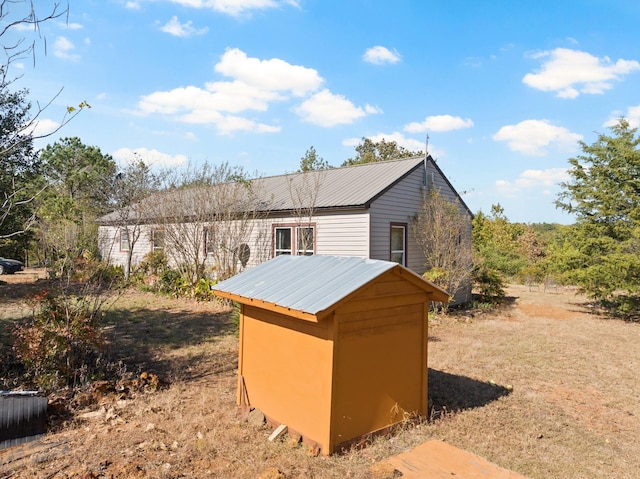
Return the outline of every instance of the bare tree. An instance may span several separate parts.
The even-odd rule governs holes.
[[[112,237],[99,237],[99,249],[109,257],[112,249],[117,245],[127,253],[127,259],[125,265],[125,278],[129,279],[131,272],[135,248],[152,216],[153,210],[153,200],[148,198],[151,194],[158,191],[160,180],[142,160],[138,159],[138,161],[129,165],[117,175],[112,190],[114,211],[100,220],[103,224],[113,226]]]
[[[247,179],[247,175],[241,167],[232,167],[224,163],[216,166],[205,164],[198,170],[188,169],[179,177],[170,179],[171,187],[155,198],[153,215],[157,222],[156,228],[163,234],[165,251],[185,276],[194,282],[204,276],[207,265],[211,265],[211,275],[219,279],[229,278],[246,266],[251,256],[262,252],[251,251],[250,244],[256,245],[265,239],[260,227],[269,209],[268,202],[261,198],[258,182]]]
[[[425,277],[445,289],[453,298],[463,288],[469,284],[472,270],[471,219],[468,213],[461,204],[459,200],[450,200],[434,187],[430,192],[425,195],[422,209],[414,219],[413,228],[416,240],[423,250],[426,260],[427,271]]]
[[[43,134],[35,134],[37,125],[44,112],[61,93],[62,88],[47,102],[43,104],[36,102],[36,106],[26,102],[27,89],[11,92],[11,86],[19,77],[11,77],[10,67],[15,62],[30,56],[35,66],[37,45],[40,40],[43,44],[46,52],[46,38],[41,35],[40,27],[43,23],[67,16],[69,11],[68,2],[54,2],[43,16],[37,12],[33,1],[3,0],[0,3],[0,37],[5,55],[4,63],[0,67],[0,120],[2,124],[2,131],[0,135],[0,159],[2,163],[0,210],[0,239],[12,237],[25,232],[34,224],[36,217],[32,205],[36,197],[46,188],[46,184],[33,183],[34,178],[29,174],[25,175],[25,164],[30,165],[26,172],[31,173],[35,168],[33,145],[34,140],[48,137],[55,134],[84,109],[90,107],[85,101],[81,102],[77,107],[69,106],[54,130]],[[32,27],[35,37],[31,42],[24,35],[14,40],[10,38],[13,31],[23,31],[25,27]],[[19,220],[9,224],[9,219],[16,209],[21,211]]]
[[[326,176],[326,169],[319,169],[317,170],[307,170],[300,173],[289,178],[289,192],[293,206],[293,212],[296,224],[296,242],[295,249],[298,255],[306,255],[311,254],[315,251],[314,244],[316,235],[313,225],[313,220],[317,210],[317,203],[322,184]]]

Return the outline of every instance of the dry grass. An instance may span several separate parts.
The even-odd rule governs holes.
[[[640,325],[606,320],[591,314],[580,299],[569,292],[545,294],[517,286],[509,289],[514,303],[497,313],[439,318],[430,325],[429,383],[434,412],[431,422],[405,428],[386,438],[378,438],[366,449],[326,458],[309,456],[305,447],[284,442],[267,442],[271,430],[247,422],[236,413],[235,398],[237,357],[237,338],[227,312],[210,305],[133,293],[124,297],[108,317],[107,331],[111,339],[111,353],[125,359],[130,370],[154,372],[170,384],[157,392],[126,396],[106,395],[89,408],[79,411],[61,430],[46,437],[38,446],[52,446],[40,453],[21,457],[19,452],[0,454],[6,477],[91,477],[201,477],[254,478],[271,466],[280,470],[289,478],[368,478],[371,464],[432,438],[441,439],[531,478],[636,477],[640,466],[640,402],[637,372],[640,368]],[[18,298],[3,301],[2,320],[18,314]]]

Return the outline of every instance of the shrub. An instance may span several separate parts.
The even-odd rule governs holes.
[[[498,302],[505,297],[506,294],[504,290],[505,285],[498,271],[491,269],[484,265],[478,265],[473,271],[473,279],[474,285],[480,296],[482,302],[487,302],[491,303]]]
[[[187,281],[182,276],[180,272],[174,269],[166,269],[160,273],[158,283],[158,291],[162,293],[171,295],[176,297],[181,296],[184,290],[187,285]]]
[[[96,364],[101,357],[104,347],[103,337],[99,325],[100,311],[85,298],[62,295],[57,296],[44,291],[34,298],[33,315],[27,323],[17,325],[14,329],[14,351],[17,359],[24,365],[27,379],[44,390],[51,391],[66,386],[75,386],[89,381],[96,372],[90,364]]]
[[[211,287],[216,284],[216,281],[205,278],[200,278],[197,283],[193,286],[191,290],[191,294],[193,298],[199,301],[207,301],[215,299],[215,295],[212,291]]]

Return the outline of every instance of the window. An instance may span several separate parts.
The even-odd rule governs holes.
[[[155,251],[164,250],[164,231],[160,229],[154,229],[151,234],[152,250]]]
[[[298,255],[314,255],[314,230],[313,226],[307,227],[297,227],[296,230],[297,243],[296,244],[297,248],[296,253]]]
[[[306,256],[315,254],[315,225],[301,226],[295,226],[278,226],[274,227],[274,256],[285,255],[304,255]]]
[[[390,243],[390,261],[406,266],[406,225],[400,224],[391,224]]]
[[[206,229],[204,233],[204,240],[205,254],[209,256],[214,254],[215,243],[214,242],[214,232],[210,229]]]
[[[292,228],[288,227],[276,227],[274,235],[274,256],[285,255],[292,255],[292,243],[291,239],[292,233]]]
[[[121,230],[120,231],[120,250],[123,251],[129,251],[130,246],[129,245],[129,240],[128,231],[125,229]]]

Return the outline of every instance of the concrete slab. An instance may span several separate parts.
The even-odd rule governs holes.
[[[392,464],[394,468],[402,473],[402,479],[449,479],[453,478],[460,479],[527,479],[523,476],[500,467],[478,456],[438,440],[430,440],[409,451],[390,458],[383,462]]]

